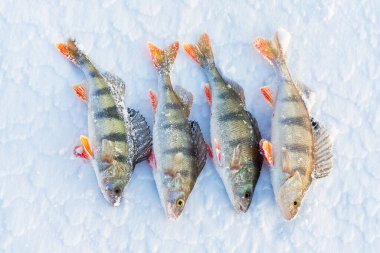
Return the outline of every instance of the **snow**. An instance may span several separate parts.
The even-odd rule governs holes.
[[[0,5],[0,88],[0,252],[106,252],[110,251],[145,252],[310,252],[375,252],[380,246],[380,174],[377,169],[380,161],[380,110],[379,17],[380,5],[378,1],[363,0],[360,5],[353,1],[344,0],[292,1],[245,0],[232,2],[226,0],[138,1],[93,1],[1,0]],[[146,44],[150,40],[162,49],[174,41],[194,43],[203,32],[208,32],[212,41],[216,62],[223,74],[241,84],[245,91],[247,107],[257,118],[264,137],[269,138],[271,110],[260,95],[259,86],[270,83],[274,75],[272,68],[252,47],[254,37],[271,38],[279,27],[285,28],[292,36],[288,51],[289,68],[295,78],[307,84],[318,93],[317,102],[312,113],[334,133],[335,169],[329,177],[314,182],[305,199],[298,216],[291,222],[284,221],[274,200],[268,169],[264,168],[255,191],[252,205],[246,214],[239,215],[235,213],[217,173],[209,160],[199,178],[181,218],[174,223],[166,218],[155,187],[151,170],[145,162],[137,166],[120,206],[116,208],[107,204],[97,185],[95,174],[90,164],[74,158],[71,149],[78,144],[80,135],[87,133],[85,105],[73,95],[71,84],[83,81],[83,75],[56,51],[54,44],[74,37],[99,67],[119,75],[128,84],[125,99],[127,105],[140,111],[152,126],[153,116],[148,97],[149,88],[156,89],[157,75],[150,60]],[[201,70],[181,49],[175,63],[172,78],[173,84],[181,85],[193,93],[194,103],[190,118],[198,120],[206,139],[209,140],[209,109],[203,95],[202,86],[206,80]]]

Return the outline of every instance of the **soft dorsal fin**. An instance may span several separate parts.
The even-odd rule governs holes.
[[[302,98],[309,112],[311,112],[310,111],[315,103],[315,99],[316,95],[314,91],[306,85],[299,81],[295,81],[294,83]]]
[[[227,84],[228,86],[229,84],[238,95],[243,103],[245,103],[245,99],[244,90],[240,85],[233,81],[229,80]]]
[[[133,155],[132,161],[134,165],[148,158],[151,152],[152,146],[152,136],[149,127],[144,118],[139,112],[131,108],[127,108],[126,112],[128,119],[127,126],[130,126],[129,136],[132,143],[130,151]]]
[[[107,84],[110,89],[111,94],[118,103],[124,101],[125,88],[125,84],[123,80],[119,77],[109,72],[103,72],[102,75],[105,80]]]
[[[245,99],[244,90],[239,84],[231,79],[228,78],[223,75],[221,71],[220,72],[218,68],[218,71],[227,85],[229,85],[238,95],[243,103],[245,103]]]
[[[182,103],[184,106],[185,116],[188,117],[190,113],[191,108],[193,101],[193,95],[188,91],[182,87],[180,86],[175,86],[174,89],[175,92],[180,99]]]
[[[197,170],[198,174],[199,175],[203,168],[205,164],[207,157],[207,145],[204,140],[201,130],[197,122],[195,121],[191,121],[190,124],[191,128],[191,132],[194,148],[196,160],[197,167],[198,171]]]
[[[322,126],[313,118],[311,118],[311,122],[312,126],[314,141],[314,146],[313,150],[314,156],[314,161],[313,178],[321,178],[329,175],[333,165],[332,141],[328,132],[326,128]]]

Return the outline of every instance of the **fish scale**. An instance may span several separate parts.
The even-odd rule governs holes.
[[[192,99],[190,94],[182,88],[177,87],[173,89],[170,79],[170,71],[178,50],[178,41],[164,50],[159,49],[150,43],[148,44],[154,65],[158,72],[158,97],[151,91],[152,106],[155,111],[155,119],[153,129],[153,137],[154,141],[153,148],[154,152],[151,157],[151,163],[153,167],[153,173],[160,199],[168,217],[172,219],[178,218],[182,212],[199,174],[203,168],[205,163],[207,149],[199,127],[197,123],[188,119]]]
[[[57,45],[57,49],[65,56],[82,70],[86,78],[87,82],[81,86],[74,87],[77,94],[83,100],[87,102],[88,116],[88,124],[89,138],[85,137],[81,137],[83,153],[77,155],[89,160],[94,168],[97,178],[99,186],[106,200],[114,206],[119,205],[121,200],[124,189],[129,180],[134,169],[135,164],[147,158],[151,149],[151,136],[149,128],[144,119],[141,115],[132,109],[126,109],[124,105],[124,92],[125,84],[121,79],[107,72],[100,73],[95,67],[85,54],[80,51],[73,40],[70,40],[66,43],[61,43]]]
[[[246,212],[251,204],[253,193],[260,174],[262,162],[262,158],[259,151],[259,141],[261,138],[257,123],[250,113],[246,110],[244,100],[244,95],[241,87],[225,80],[215,66],[211,45],[207,34],[203,34],[196,45],[186,44],[184,46],[185,51],[202,67],[210,85],[210,90],[206,92],[206,96],[211,104],[211,112],[210,127],[214,164],[225,186],[228,195],[236,211],[241,212]]]
[[[286,63],[287,48],[290,36],[285,30],[280,29],[271,41],[260,38],[255,40],[254,45],[259,52],[274,66],[279,85],[275,99],[268,87],[263,87],[261,90],[266,100],[274,106],[274,110],[272,120],[272,134],[271,138],[272,144],[265,139],[260,142],[263,153],[271,167],[270,171],[272,184],[276,200],[285,219],[289,220],[294,218],[297,214],[304,196],[312,182],[312,177],[314,173],[314,178],[320,178],[328,175],[332,167],[332,144],[326,129],[310,117],[307,102],[311,107],[310,100],[312,93],[310,89],[300,83],[293,80]]]

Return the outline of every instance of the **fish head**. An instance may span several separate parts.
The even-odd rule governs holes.
[[[120,171],[122,168],[120,164],[111,164],[104,170],[104,174],[102,175],[101,182],[101,188],[105,199],[113,206],[119,206],[122,198],[124,189],[126,185],[127,180],[124,174],[126,174]]]
[[[232,195],[233,199],[232,199],[234,207],[236,211],[245,213],[248,209],[251,203],[253,195],[254,188],[253,183],[253,172],[254,168],[250,166],[245,166],[236,171],[233,177],[232,191]]]
[[[189,182],[188,178],[188,174],[181,171],[172,172],[174,170],[166,170],[166,173],[163,174],[163,186],[160,190],[161,199],[167,215],[169,219],[176,220],[181,214],[185,206],[190,190]]]
[[[186,200],[185,197],[185,193],[182,191],[170,191],[167,193],[166,206],[166,210],[167,214],[170,219],[175,220],[179,217],[183,210],[185,205]]]
[[[285,219],[290,220],[294,218],[298,212],[303,198],[304,194],[303,186],[301,176],[297,170],[294,174],[287,179],[285,181],[278,191],[277,200],[280,207],[281,212]]]

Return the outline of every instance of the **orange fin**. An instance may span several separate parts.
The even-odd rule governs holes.
[[[219,143],[215,138],[214,143],[215,153],[217,160],[219,164],[220,165],[221,165],[222,155],[221,148]]]
[[[276,49],[272,46],[271,41],[266,40],[262,38],[257,38],[253,43],[254,46],[258,51],[265,59],[269,61],[269,63],[274,64],[274,63],[278,56],[278,53]]]
[[[154,112],[156,112],[157,106],[158,101],[157,96],[152,90],[149,90],[149,95],[151,103],[152,108]]]
[[[183,46],[184,49],[190,57],[203,67],[208,66],[214,64],[214,59],[211,44],[209,37],[207,33],[203,33],[199,39],[197,45],[195,45],[184,43]]]
[[[82,144],[85,151],[88,155],[88,156],[92,158],[94,157],[92,149],[91,149],[89,141],[87,137],[81,135],[80,138]]]
[[[78,48],[77,47],[75,40],[70,39],[66,42],[68,43],[60,43],[56,44],[56,46],[57,50],[69,60],[75,64],[78,64],[78,59],[82,54]]]
[[[149,42],[148,45],[149,51],[154,65],[157,70],[161,70],[170,71],[170,68],[173,64],[175,60],[179,47],[179,43],[177,42],[172,43],[169,47],[163,50],[160,49],[153,44]]]
[[[212,102],[212,97],[211,90],[209,84],[205,84],[204,89],[205,96],[207,101],[210,106],[211,106]]]
[[[78,84],[73,86],[73,89],[76,94],[82,101],[86,102],[87,100],[87,92],[85,86],[82,84]]]
[[[210,158],[213,159],[213,154],[212,149],[209,144],[206,144],[206,146],[207,152]]]
[[[267,161],[269,165],[273,166],[274,164],[272,153],[272,144],[268,141],[264,139],[263,138],[260,142],[260,149],[261,153],[264,157],[266,161]]]
[[[152,149],[150,154],[148,158],[148,162],[149,164],[152,168],[157,169],[157,165],[156,160],[153,149]]]
[[[266,86],[262,87],[261,86],[260,90],[265,99],[269,104],[273,106],[273,94],[270,88]]]
[[[88,155],[84,149],[85,148],[81,145],[78,145],[74,147],[73,152],[76,157],[77,157],[84,158],[82,159],[88,160],[90,159]]]

